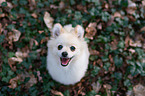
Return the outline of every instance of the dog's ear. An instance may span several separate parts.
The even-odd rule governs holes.
[[[75,33],[77,34],[78,38],[83,38],[84,34],[84,28],[82,26],[78,25],[75,27]]]
[[[63,29],[61,24],[57,23],[56,23],[53,28],[52,31],[52,36],[55,37],[59,36]]]

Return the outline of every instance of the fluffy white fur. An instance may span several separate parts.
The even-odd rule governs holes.
[[[76,83],[80,81],[85,74],[86,70],[87,70],[88,66],[89,53],[87,43],[85,42],[83,37],[84,33],[84,29],[79,25],[78,25],[74,28],[73,29],[72,25],[67,25],[63,27],[59,24],[55,24],[52,30],[52,36],[50,40],[49,40],[47,45],[48,47],[47,65],[47,68],[49,73],[53,79],[65,85],[75,84]],[[63,51],[64,53],[64,51],[68,53],[68,58],[73,57],[67,66],[65,66],[65,67],[61,65],[61,61],[60,58]],[[76,50],[72,52],[70,49],[71,46],[75,46]],[[63,45],[63,46],[62,50],[58,50],[58,45]]]

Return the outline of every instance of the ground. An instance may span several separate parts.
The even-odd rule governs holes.
[[[31,95],[38,96],[58,95],[65,96],[76,96],[80,95],[93,96],[131,96],[141,94],[145,94],[145,36],[145,0],[61,0],[1,0],[0,3],[0,96],[13,96],[20,95],[27,96]],[[91,54],[89,60],[89,64],[87,72],[84,78],[80,82],[75,85],[66,86],[56,82],[51,78],[46,69],[47,44],[47,40],[49,40],[51,35],[49,26],[52,27],[52,25],[47,25],[44,21],[44,17],[45,13],[49,13],[52,19],[53,23],[61,23],[62,25],[71,24],[74,26],[78,25],[78,24],[83,26],[85,30],[85,39],[89,46],[89,50]]]

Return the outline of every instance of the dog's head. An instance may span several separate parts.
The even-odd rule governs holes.
[[[52,30],[52,38],[50,42],[48,42],[48,47],[51,48],[52,53],[59,58],[59,62],[60,62],[62,66],[66,66],[70,64],[71,62],[75,62],[73,60],[79,55],[82,49],[83,42],[84,40],[83,41],[84,30],[82,26],[78,25],[74,28],[70,25],[67,25],[63,27],[59,24],[55,24]]]

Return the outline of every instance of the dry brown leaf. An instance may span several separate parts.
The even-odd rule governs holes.
[[[3,30],[2,25],[0,22],[0,35],[1,35]]]
[[[24,58],[28,57],[28,53],[30,52],[25,52],[17,51],[15,54],[16,57],[19,58]]]
[[[31,0],[32,5],[35,6],[36,6],[36,1],[35,0]]]
[[[129,35],[125,38],[125,47],[126,49],[129,45],[130,38]]]
[[[96,22],[93,23],[90,23],[86,29],[85,29],[87,33],[86,33],[85,37],[86,37],[92,40],[93,39],[93,35],[94,37],[97,32],[96,28],[97,26]]]
[[[133,16],[129,15],[127,16],[131,22],[135,22],[136,20],[137,19]]]
[[[145,0],[142,0],[142,5],[145,6]]]
[[[131,16],[134,12],[135,14],[135,11],[137,8],[135,3],[130,0],[128,0],[128,8],[126,9],[127,13],[131,14]]]
[[[9,12],[13,7],[12,3],[8,2],[7,1],[7,5],[9,9]]]
[[[36,19],[38,17],[36,13],[33,13],[30,15]]]
[[[30,43],[30,49],[32,49],[34,43],[37,47],[39,44],[35,39],[31,38]]]
[[[7,1],[5,0],[0,0],[0,7],[2,3]]]
[[[34,78],[36,77],[32,74],[28,74],[30,73],[26,74],[25,73],[25,77],[30,77],[30,79],[26,84],[25,86],[28,88],[29,88],[35,84],[37,83],[37,78]]]
[[[8,59],[8,63],[12,71],[16,71],[16,65],[15,67],[16,62],[21,63],[23,61],[22,58],[21,58],[12,57]]]
[[[55,90],[51,90],[51,93],[55,95],[64,96],[61,92]]]
[[[19,40],[21,33],[21,32],[15,29],[12,29],[13,33],[13,41],[15,42]]]
[[[9,2],[8,2],[5,0],[0,0],[0,7],[2,3],[5,2],[7,3],[7,11],[9,11],[10,12],[13,7],[13,5]],[[5,15],[5,14],[4,13],[4,15]]]
[[[45,18],[43,18],[46,25],[51,31],[53,23],[54,20],[47,11],[46,13],[45,11],[44,17]]]
[[[98,63],[102,69],[103,66],[103,63],[101,59],[98,59],[97,61],[97,65]]]
[[[107,2],[104,7],[107,9],[109,8],[109,4]]]
[[[134,85],[133,89],[135,96],[145,96],[145,86],[144,86],[140,84],[139,84],[135,86]]]
[[[26,88],[30,88],[32,86],[37,83],[37,80],[33,74],[29,74],[28,72],[24,72],[26,73],[19,74],[15,77],[9,80],[11,81],[9,81],[10,85],[9,88],[16,88],[17,87],[17,83],[18,81],[22,81],[23,82],[24,81],[26,77],[30,77],[30,80],[25,84]]]
[[[103,30],[102,29],[102,23],[101,23],[97,25],[97,29]]]
[[[98,93],[101,88],[102,85],[98,82],[96,84],[95,82],[90,85],[92,86],[94,91],[97,93]]]
[[[91,55],[99,55],[99,51],[95,50],[94,50],[90,48],[89,50]]]
[[[145,49],[145,44],[143,44],[143,49]]]
[[[113,63],[114,63],[114,61],[112,55],[110,53],[109,58],[110,62]]]
[[[131,49],[128,50],[133,54],[134,52],[135,54],[135,50],[131,48]]]
[[[65,4],[62,0],[59,4],[59,9],[64,9],[65,8]]]
[[[39,81],[42,82],[43,82],[42,79],[42,77],[40,75],[40,71],[37,71],[37,76]]]
[[[145,31],[145,26],[140,29],[141,33],[143,31]]]
[[[111,43],[111,48],[112,50],[116,50],[117,49],[117,45],[118,43],[116,39],[114,39]]]
[[[38,31],[39,34],[43,33],[45,31]]]
[[[107,96],[111,96],[111,91],[109,90],[113,87],[110,86],[112,85],[106,84],[102,86],[106,89],[107,95]]]
[[[131,91],[129,91],[131,90],[127,91],[126,96],[134,96],[133,93],[132,89]]]
[[[130,39],[129,45],[133,47],[142,47],[141,41],[139,41],[139,40],[134,42],[134,41]]]
[[[58,9],[58,6],[57,6],[53,4],[52,5],[51,3],[50,8],[54,9]]]
[[[30,52],[25,52],[17,51],[15,54],[16,57],[14,57],[8,58],[8,63],[12,70],[15,71],[16,71],[16,66],[15,65],[17,62],[20,63],[24,60],[22,59],[28,57],[28,53]]]
[[[113,16],[114,18],[117,17],[122,18],[121,14],[119,12],[115,12]]]
[[[22,58],[21,58],[12,57],[8,59],[8,63],[11,65],[15,64],[17,62],[21,63],[23,61]]]
[[[20,75],[19,75],[15,77],[11,79],[10,78],[9,84],[10,82],[9,88],[12,88],[13,89],[17,87],[17,83],[19,79],[20,81]]]
[[[1,15],[0,13],[0,18],[5,17],[5,14],[3,12]]]

